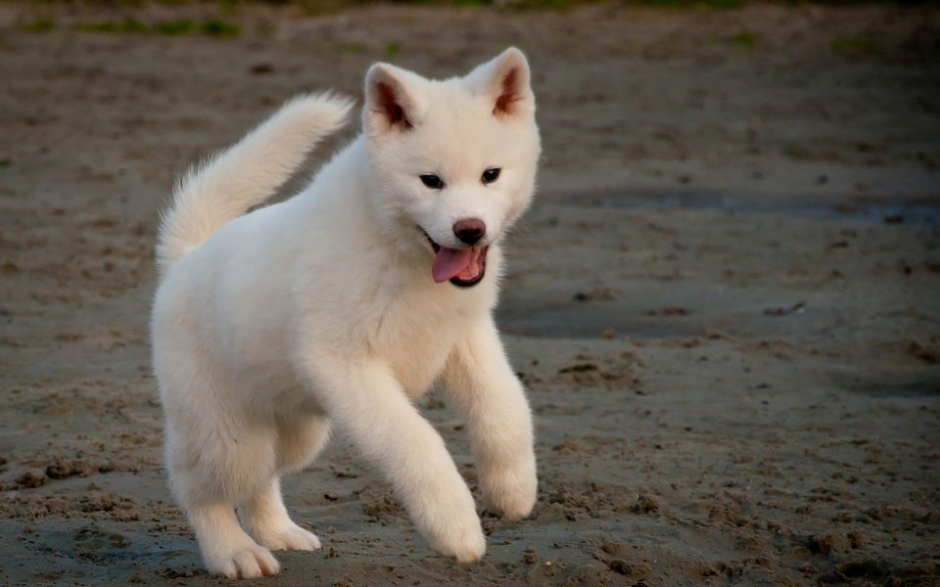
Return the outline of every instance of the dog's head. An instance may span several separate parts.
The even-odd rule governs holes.
[[[488,248],[500,239],[531,202],[541,142],[535,120],[535,99],[530,87],[530,74],[526,57],[517,49],[511,48],[462,77],[437,82],[383,62],[375,65],[366,73],[363,124],[371,160],[375,202],[382,223],[400,239],[403,252],[415,253],[418,246],[430,265],[433,278],[438,282],[450,281],[461,286],[473,286],[484,278]]]

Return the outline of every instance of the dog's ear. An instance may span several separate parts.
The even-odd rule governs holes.
[[[423,110],[422,89],[425,80],[416,74],[385,63],[377,63],[370,68],[365,77],[365,106],[363,114],[363,122],[367,133],[371,136],[394,132],[405,132],[412,128]]]
[[[535,98],[530,86],[530,72],[526,56],[518,49],[512,46],[494,59],[479,66],[466,76],[467,82],[474,91],[490,100],[493,105],[493,114],[498,117],[512,117],[524,114],[533,115],[535,107]]]

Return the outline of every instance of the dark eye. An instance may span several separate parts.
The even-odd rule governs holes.
[[[423,184],[427,187],[433,189],[443,189],[444,183],[438,175],[428,174],[426,175],[421,175],[420,178]]]
[[[487,184],[494,182],[499,178],[501,170],[500,168],[491,168],[484,171],[481,178],[482,183]]]

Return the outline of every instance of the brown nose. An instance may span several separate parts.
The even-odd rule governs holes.
[[[462,242],[472,246],[476,243],[484,236],[486,229],[485,223],[481,219],[471,218],[457,221],[454,225],[453,230],[456,237]]]

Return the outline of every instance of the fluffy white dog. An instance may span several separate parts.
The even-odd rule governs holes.
[[[531,415],[523,390],[507,360],[492,317],[502,263],[500,240],[532,200],[540,142],[527,60],[512,47],[464,77],[435,81],[387,64],[375,64],[366,75],[363,133],[322,168],[308,187],[287,201],[245,213],[268,198],[291,174],[318,140],[342,126],[352,104],[329,94],[296,98],[237,144],[183,178],[161,226],[157,251],[161,279],[152,314],[153,363],[166,416],[166,455],[171,487],[194,529],[208,569],[230,577],[256,577],[280,572],[271,550],[320,548],[318,537],[292,522],[281,499],[279,476],[307,466],[327,442],[331,424],[343,432],[392,485],[420,532],[438,552],[466,563],[484,556],[485,541],[473,499],[439,435],[412,403],[439,380],[465,416],[487,506],[514,520],[530,514],[537,496]]]

